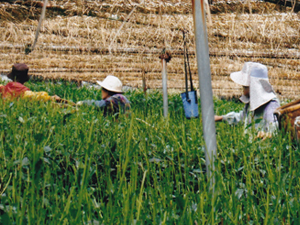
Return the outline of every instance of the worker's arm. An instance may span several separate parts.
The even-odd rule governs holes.
[[[106,106],[106,101],[104,100],[83,100],[85,101],[80,101],[76,103],[76,105],[81,106],[81,105],[94,106],[100,108],[102,108]]]
[[[225,115],[220,115],[222,116],[216,115],[214,117],[215,122],[225,121],[226,122],[229,124],[237,124],[242,120],[243,116],[243,111],[239,112],[231,112]]]
[[[50,95],[46,92],[41,91],[43,92],[24,91],[26,92],[24,94],[22,97],[24,98],[38,100],[48,101],[51,100],[51,96],[48,96]]]
[[[221,116],[215,115],[214,118],[215,122],[218,122],[223,120],[223,116]]]
[[[25,91],[23,98],[33,99],[36,100],[49,101],[53,101],[61,103],[69,103],[69,101],[63,99],[56,95],[51,96],[46,92],[43,91],[39,92],[29,91]]]

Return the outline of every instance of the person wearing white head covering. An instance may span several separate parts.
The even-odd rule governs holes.
[[[280,107],[280,103],[269,81],[268,76],[268,71],[266,66],[260,63],[250,62],[246,62],[243,67],[242,71],[231,73],[230,77],[234,82],[243,86],[243,94],[240,99],[245,105],[244,109],[239,112],[231,112],[225,115],[221,116],[215,116],[215,121],[224,121],[230,124],[237,124],[241,122],[244,122],[245,127],[254,121],[255,127],[259,131],[258,137],[263,137],[269,136],[276,131],[278,124],[276,119],[273,114],[276,108]]]
[[[128,99],[122,94],[122,83],[117,77],[110,75],[109,75],[101,82],[102,81],[97,81],[97,82],[102,88],[102,100],[86,100],[77,102],[76,105],[80,106],[83,105],[94,106],[102,110],[103,110],[103,114],[104,116],[111,115],[118,116],[118,114],[123,113],[128,113],[130,110],[130,103]]]

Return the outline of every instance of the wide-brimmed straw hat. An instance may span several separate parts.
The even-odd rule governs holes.
[[[108,75],[102,82],[100,81],[96,81],[101,87],[109,91],[117,93],[123,93],[122,90],[122,82],[116,77],[112,75]]]
[[[14,81],[16,80],[21,83],[24,83],[28,81],[30,77],[29,77],[28,73],[29,69],[27,65],[23,63],[17,63],[12,66],[12,71],[6,76],[9,78]]]
[[[253,63],[254,62],[246,62],[243,67],[241,71],[231,73],[230,76],[230,77],[234,82],[243,86],[249,86],[250,84],[250,70]]]

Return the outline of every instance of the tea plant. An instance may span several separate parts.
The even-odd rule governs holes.
[[[222,123],[216,124],[218,148],[216,163],[214,194],[210,191],[206,173],[203,136],[201,118],[189,120],[185,119],[179,95],[169,96],[169,118],[163,118],[162,97],[159,92],[151,92],[146,96],[140,91],[125,92],[132,104],[132,111],[130,117],[120,116],[117,121],[111,117],[104,118],[99,111],[92,107],[82,107],[77,110],[71,107],[61,107],[56,104],[23,100],[10,102],[0,100],[0,220],[2,224],[299,224],[299,153],[295,144],[290,141],[288,135],[280,132],[271,139],[264,141],[252,139],[251,133],[243,135],[243,126],[232,126]],[[74,84],[66,83],[45,83],[27,84],[33,90],[47,90],[51,95],[56,94],[75,101],[91,98],[100,99],[101,94],[99,90],[79,88]],[[241,109],[243,105],[237,102],[215,99],[215,111],[219,114]]]

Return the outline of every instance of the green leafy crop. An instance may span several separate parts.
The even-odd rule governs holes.
[[[154,91],[145,95],[139,90],[125,93],[132,105],[131,117],[120,116],[117,121],[111,117],[104,118],[100,112],[92,107],[82,107],[76,110],[71,107],[60,107],[51,103],[20,100],[10,102],[1,100],[0,109],[0,224],[299,224],[299,152],[295,144],[290,141],[288,134],[280,133],[265,141],[255,140],[249,141],[250,134],[243,135],[243,126],[232,126],[222,123],[216,124],[218,149],[216,163],[214,196],[209,189],[209,182],[206,175],[204,144],[201,118],[189,120],[185,119],[179,94],[169,96],[169,118],[163,118],[162,93]],[[101,99],[101,91],[92,89],[80,88],[71,83],[42,83],[28,83],[32,90],[45,90],[52,95],[55,94],[75,102],[84,99]],[[215,111],[219,114],[241,109],[243,105],[237,102],[215,99]]]

